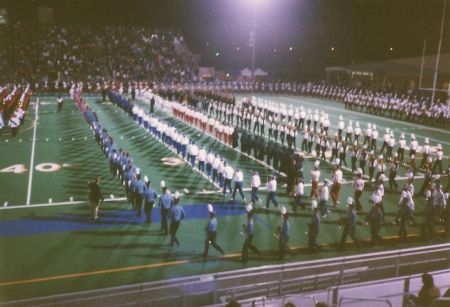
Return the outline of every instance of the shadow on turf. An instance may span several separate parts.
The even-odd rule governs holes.
[[[120,244],[100,245],[84,245],[84,247],[93,249],[97,249],[101,250],[103,249],[107,250],[126,249],[138,249],[143,248],[162,249],[166,249],[170,247],[165,243],[157,243],[153,244],[147,243],[129,243],[127,244]]]
[[[159,236],[160,234],[159,230],[152,230],[146,229],[148,230],[136,230],[110,231],[105,230],[105,231],[84,231],[82,230],[78,231],[74,231],[71,233],[84,235],[105,236],[126,236],[130,235],[139,236]]]
[[[105,217],[100,216],[100,218],[94,222],[90,219],[88,215],[66,215],[62,216],[30,216],[29,219],[37,221],[46,221],[67,222],[78,223],[81,225],[115,225],[133,225],[142,224],[142,221],[137,221],[136,218],[130,218],[126,216],[122,217],[120,215],[112,216],[103,216]]]

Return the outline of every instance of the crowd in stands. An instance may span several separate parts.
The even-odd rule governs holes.
[[[91,82],[93,87],[99,81],[115,79],[142,80],[150,76],[156,80],[167,82],[182,82],[193,79],[193,64],[182,35],[168,30],[160,30],[142,27],[89,25],[31,25],[18,23],[0,26],[0,38],[2,42],[2,47],[0,51],[0,73],[3,82],[28,82],[36,86],[46,86],[49,90],[63,86],[63,82],[69,82],[73,80]]]

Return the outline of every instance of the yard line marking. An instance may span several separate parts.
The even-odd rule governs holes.
[[[109,269],[100,270],[87,272],[77,273],[63,275],[59,275],[46,277],[36,278],[25,280],[20,280],[5,282],[0,283],[0,287],[16,285],[50,281],[57,280],[73,278],[77,278],[96,275],[101,275],[110,273],[114,273],[145,269],[162,267],[167,266],[174,265],[183,264],[191,262],[191,260],[175,260],[177,261],[163,262],[159,263],[142,265],[125,267]]]
[[[192,169],[191,164],[190,162],[187,158],[183,158],[181,154],[177,154],[175,149],[174,149],[165,143],[160,139],[159,139],[155,136],[152,135],[152,139],[153,139],[159,142],[164,145],[167,149],[171,151],[180,158],[184,161],[185,161],[188,167],[191,167],[191,170],[199,174],[206,179],[215,186],[219,189],[221,187],[210,178],[196,167],[194,166]],[[150,132],[146,130],[147,133],[151,135],[151,133]]]
[[[39,98],[37,98],[35,108],[35,118],[34,125],[33,138],[31,156],[30,166],[30,170],[28,184],[27,197],[26,201],[26,205],[30,205],[31,198],[32,180],[34,167],[34,163],[35,149],[36,140],[37,122],[39,117],[38,116]]]
[[[219,256],[210,256],[207,258],[199,257],[181,260],[170,261],[157,263],[131,266],[114,268],[92,271],[68,274],[34,278],[29,279],[0,282],[0,287],[37,283],[50,281],[84,277],[125,272],[148,269],[179,265],[197,262],[204,262],[207,260],[212,261],[226,259],[231,259],[239,257],[243,254],[240,253],[231,253]],[[308,245],[296,245],[290,246],[290,250],[297,253],[308,248]],[[384,240],[394,240],[398,239],[398,236],[386,236],[381,238]],[[336,243],[322,243],[320,247],[332,247],[336,246]],[[419,234],[415,233],[411,233],[406,236],[409,238],[415,238],[419,237]],[[361,239],[362,242],[368,243],[370,239]],[[440,234],[445,231],[440,230],[435,232]],[[269,251],[273,253],[273,250]],[[343,258],[344,256],[339,257]]]
[[[10,206],[4,207],[0,207],[0,210],[9,209],[15,209],[32,208],[47,207],[52,206],[52,207],[56,206],[69,205],[74,205],[87,203],[90,201],[88,200],[82,200],[80,201],[72,201],[58,202],[50,204],[46,203],[37,204],[25,205]],[[104,202],[114,202],[125,201],[128,199],[125,197],[119,197],[121,198],[109,199],[105,199]]]

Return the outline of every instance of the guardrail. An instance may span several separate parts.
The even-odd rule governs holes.
[[[376,303],[376,306],[380,307],[385,306],[393,307],[392,303],[387,299],[366,298],[358,297],[341,297],[339,301],[338,307],[344,306],[348,306],[348,304],[359,304],[355,306],[360,306],[363,304],[367,307],[366,303]],[[344,301],[348,301],[345,303],[344,305]]]
[[[380,300],[389,301],[389,305],[406,307],[410,306],[409,297],[410,294],[417,294],[422,286],[421,274],[416,274],[409,276],[398,277],[373,281],[344,285],[330,287],[327,291],[315,292],[311,294],[319,300],[326,302],[330,306],[341,306],[343,298],[345,302],[345,306],[360,306],[364,305],[365,307],[378,306],[378,303],[372,303]],[[433,276],[436,287],[440,288],[442,295],[450,286],[450,269],[428,272]],[[363,299],[365,303],[360,303]]]
[[[289,294],[295,294],[323,290],[335,286],[417,274],[427,271],[434,271],[450,268],[450,243],[444,244],[349,256],[260,267],[152,282],[88,291],[32,299],[13,301],[0,304],[0,306],[40,306],[44,305],[61,306],[111,306],[118,305],[185,306],[196,306],[218,304],[231,297],[241,300],[256,297],[265,297],[269,298],[280,297]]]

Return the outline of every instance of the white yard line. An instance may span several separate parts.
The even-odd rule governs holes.
[[[37,98],[35,108],[35,116],[34,125],[33,138],[31,154],[31,158],[29,170],[29,174],[28,187],[27,194],[26,205],[30,205],[31,198],[32,182],[33,175],[34,165],[35,148],[36,138],[37,124],[39,116],[38,117],[39,98]]]
[[[85,201],[70,201],[53,203],[49,204],[49,203],[34,204],[28,205],[21,205],[4,207],[0,207],[0,210],[17,209],[31,208],[48,207],[58,206],[65,205],[74,205],[88,203],[89,201],[87,200],[83,200]],[[118,201],[116,202],[128,200],[127,199],[126,197],[120,197],[116,198],[110,199],[105,199],[104,202],[113,202]]]

